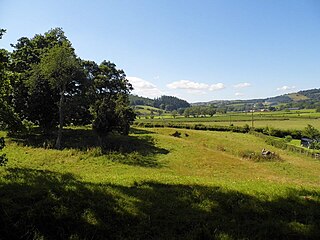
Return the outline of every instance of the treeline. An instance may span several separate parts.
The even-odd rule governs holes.
[[[206,116],[208,115],[212,117],[217,111],[217,109],[214,105],[209,105],[211,106],[194,106],[187,108],[183,111],[183,115],[186,117],[191,117],[189,116],[196,117]],[[218,109],[218,110],[222,110],[220,109]]]
[[[307,109],[317,109],[318,112],[320,112],[320,102],[314,99],[309,99],[307,100],[303,100],[280,105],[276,108],[279,110],[284,110],[292,108]]]
[[[35,124],[41,129],[43,133],[58,129],[56,148],[61,148],[62,129],[64,125],[80,125],[91,124],[98,135],[98,139],[102,142],[106,134],[113,131],[117,131],[121,134],[128,134],[130,125],[136,117],[129,105],[129,94],[132,89],[123,70],[117,69],[115,64],[105,60],[99,64],[89,60],[83,60],[77,56],[71,42],[67,38],[61,28],[55,28],[43,34],[36,34],[33,38],[21,37],[15,44],[11,44],[14,51],[10,52],[4,49],[0,50],[0,125],[14,133],[24,131],[26,125]],[[1,38],[6,30],[1,30]]]
[[[311,99],[315,100],[320,101],[320,89],[309,89],[311,90],[307,90],[299,91],[298,93],[303,95]]]
[[[299,139],[299,140],[303,137],[309,138],[313,140],[313,145],[309,148],[316,149],[320,149],[320,131],[316,129],[311,125],[307,125],[304,130],[290,129],[280,129],[269,127],[261,127],[253,128],[246,124],[243,126],[237,126],[231,125],[227,126],[217,125],[205,125],[200,123],[192,124],[188,124],[169,122],[164,123],[156,122],[135,122],[134,124],[140,127],[151,128],[159,128],[166,127],[184,129],[188,129],[210,131],[228,131],[240,133],[245,133],[254,132],[262,134],[266,136],[270,136],[280,138],[287,143],[294,139]]]
[[[129,97],[130,105],[133,106],[141,105],[152,106],[153,108],[154,104],[154,100],[149,98],[139,96],[135,95],[130,95]]]

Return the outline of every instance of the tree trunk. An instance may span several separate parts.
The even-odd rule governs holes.
[[[57,149],[61,149],[62,132],[63,128],[64,120],[64,103],[65,85],[60,93],[59,110],[59,124],[58,135],[56,141],[55,148]]]

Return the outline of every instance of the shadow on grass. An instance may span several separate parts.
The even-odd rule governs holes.
[[[141,166],[146,167],[162,167],[156,159],[156,155],[169,153],[169,151],[163,148],[158,147],[153,137],[145,135],[153,132],[143,130],[133,129],[135,135],[133,136],[110,135],[105,138],[102,148],[98,143],[98,138],[94,131],[90,129],[64,129],[63,136],[63,147],[67,149],[77,149],[86,152],[92,150],[94,156],[107,155],[114,161],[123,163],[124,164]],[[56,136],[55,134],[43,134],[35,129],[33,132],[27,135],[22,135],[12,136],[11,140],[21,145],[42,148],[53,148],[55,142]],[[100,150],[95,152],[94,148],[99,148]]]
[[[320,192],[312,192],[304,190],[288,190],[288,195],[271,200],[266,196],[253,196],[217,187],[208,187],[197,185],[179,185],[150,182],[137,183],[132,187],[109,184],[97,184],[82,182],[70,174],[60,174],[48,171],[15,168],[6,170],[8,172],[0,186],[0,239],[7,239],[320,239],[320,206],[319,202]]]
[[[130,133],[135,134],[151,134],[155,132],[152,131],[143,129],[131,128],[130,129]]]

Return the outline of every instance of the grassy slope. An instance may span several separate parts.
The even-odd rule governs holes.
[[[151,114],[151,110],[154,111],[155,116],[157,114],[156,112],[160,110],[162,111],[161,109],[150,106],[140,105],[136,105],[135,108],[136,111],[141,113],[142,114],[150,115]]]
[[[288,94],[289,97],[294,101],[298,101],[305,100],[309,99],[309,98],[301,94],[297,93],[291,93],[293,94]]]
[[[177,138],[170,136],[175,130],[165,129],[136,130],[129,139],[119,139],[123,142],[122,153],[113,153],[103,154],[98,149],[93,147],[86,151],[75,149],[68,149],[61,151],[19,146],[12,141],[5,149],[10,160],[6,168],[0,168],[0,235],[12,239],[25,234],[23,238],[66,239],[123,239],[201,239],[219,238],[223,239],[256,238],[319,238],[320,194],[319,183],[320,161],[293,154],[267,146],[261,139],[253,136],[233,133],[181,130],[182,138]],[[260,152],[263,147],[277,152],[284,161],[278,162],[253,162],[239,158],[242,151],[249,150]]]

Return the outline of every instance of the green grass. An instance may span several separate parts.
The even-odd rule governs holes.
[[[187,130],[177,130],[182,134],[179,138],[171,136],[176,130],[168,128],[136,129],[127,137],[116,136],[108,138],[109,145],[102,149],[97,146],[92,131],[81,129],[67,129],[64,143],[67,148],[61,151],[41,148],[42,137],[37,135],[26,139],[7,139],[6,153],[9,159],[8,166],[0,168],[0,239],[199,239],[318,239],[320,235],[320,191],[319,187],[320,161],[269,146],[262,139],[249,134]],[[263,147],[280,155],[281,161],[253,161],[242,157],[245,151],[260,153]]]
[[[295,93],[291,93],[293,94],[288,94],[289,97],[294,101],[298,101],[305,100],[309,99],[309,98],[301,94]]]
[[[152,110],[154,113],[154,115],[158,115],[157,112],[160,111],[164,111],[162,110],[161,109],[150,106],[142,105],[138,105],[134,106],[135,111],[136,111],[143,115],[150,115]]]
[[[312,125],[317,128],[320,128],[320,113],[315,112],[315,110],[296,110],[292,111],[263,112],[256,112],[253,114],[254,122],[254,127],[271,127],[283,129],[297,129],[301,130],[305,128],[308,124]],[[193,124],[200,123],[206,125],[218,125],[227,126],[231,124],[238,126],[244,126],[245,124],[252,125],[252,117],[251,113],[228,113],[226,114],[217,114],[212,117],[192,117],[186,118],[182,116],[177,116],[175,119],[171,116],[163,116],[159,117],[157,116],[152,119],[143,119],[145,118],[136,119],[136,122],[144,122],[161,123],[161,124],[170,122],[174,123],[189,124]]]

